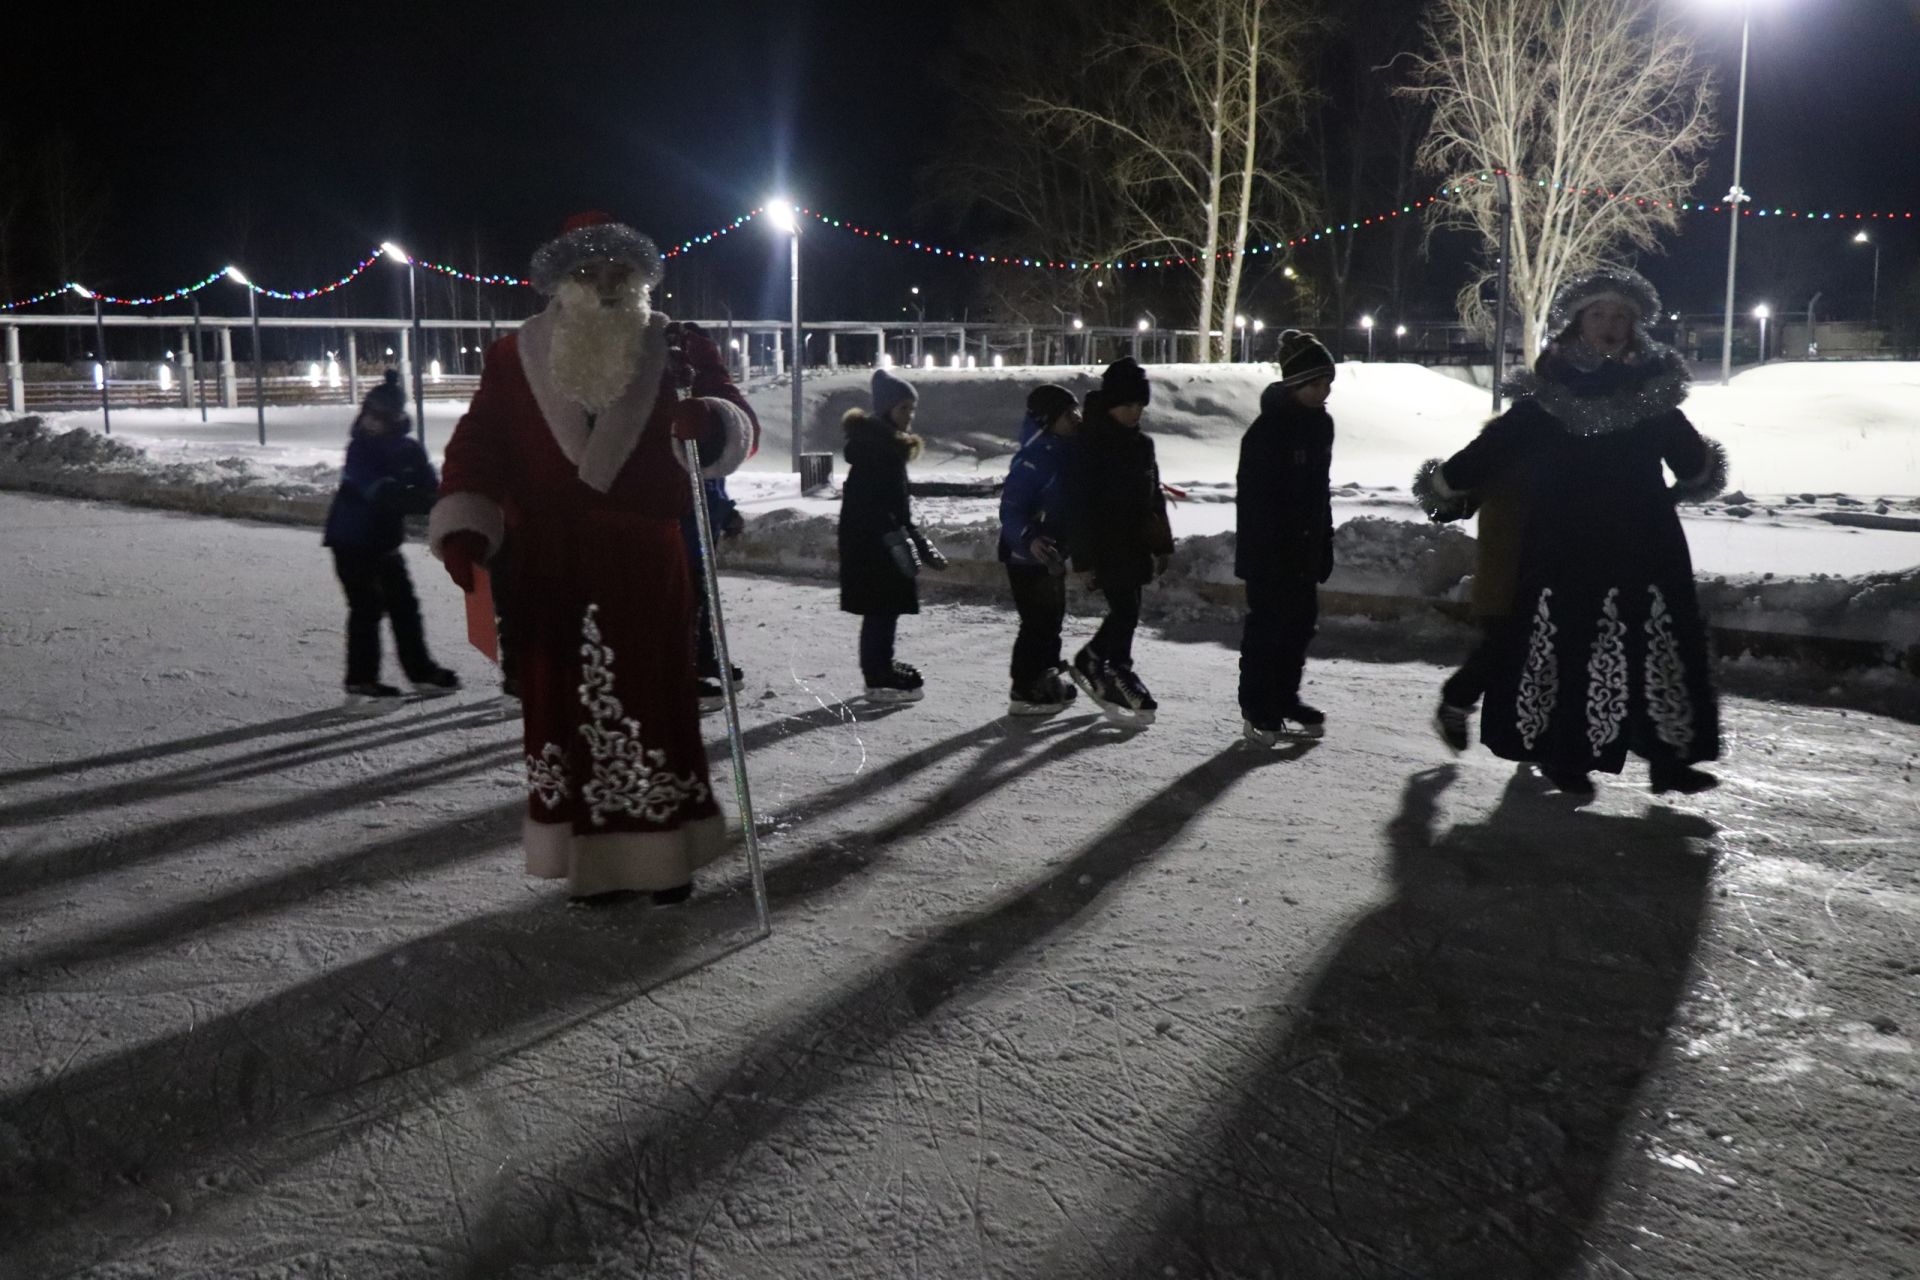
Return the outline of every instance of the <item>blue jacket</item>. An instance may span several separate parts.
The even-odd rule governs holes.
[[[357,428],[347,450],[340,485],[329,511],[322,545],[348,550],[377,552],[397,550],[404,538],[404,516],[427,514],[439,489],[436,472],[419,440],[410,434],[363,434]]]
[[[1000,560],[1029,567],[1038,563],[1028,550],[1033,539],[1044,536],[1054,541],[1066,554],[1071,548],[1080,516],[1079,439],[1041,431],[1030,415],[1023,425],[1022,446],[1015,455],[1002,490],[1000,508],[1001,530],[998,553]]]
[[[718,539],[724,524],[737,508],[737,504],[728,496],[724,478],[703,478],[703,489],[713,536]],[[681,520],[683,538],[690,560],[697,564],[699,556],[698,526],[696,513],[690,508]]]

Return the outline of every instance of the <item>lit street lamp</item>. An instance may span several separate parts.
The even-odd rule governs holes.
[[[1234,324],[1239,336],[1241,352],[1240,358],[1243,363],[1248,359],[1248,346],[1247,333],[1248,319],[1243,315],[1236,315]]]
[[[774,199],[767,202],[766,209],[770,221],[775,229],[788,234],[790,245],[790,313],[792,361],[791,366],[791,464],[796,473],[800,473],[803,440],[802,373],[805,356],[801,338],[800,222],[793,205],[785,199]]]
[[[252,339],[252,360],[255,380],[258,441],[263,447],[266,443],[262,337],[259,323],[256,287],[237,266],[228,265],[223,272],[228,278],[245,289],[248,297]],[[221,356],[224,362],[228,353],[224,349]]]
[[[1744,0],[1740,67],[1732,184],[1726,198],[1730,213],[1729,248],[1723,330],[1722,385],[1730,385],[1735,297],[1735,284],[1738,230],[1742,204],[1750,199],[1741,186],[1741,175],[1744,135],[1744,117],[1751,18],[1751,0]]]
[[[98,379],[103,417],[103,433],[110,436],[111,432],[106,349],[104,339],[104,330],[102,302],[96,293],[77,283],[70,283],[68,287],[74,294],[93,303],[96,326],[96,357],[100,373]]]
[[[1374,336],[1375,320],[1371,314],[1360,317],[1360,325],[1366,333],[1368,348],[1368,359],[1370,363],[1374,358]]]
[[[1870,306],[1870,323],[1877,324],[1877,298],[1880,257],[1880,248],[1876,240],[1868,235],[1865,230],[1860,230],[1853,238],[1853,243],[1866,244],[1873,246],[1874,258],[1872,292],[1872,298]]]
[[[411,374],[417,418],[417,430],[422,444],[425,444],[425,418],[423,364],[425,355],[417,289],[417,268],[413,259],[394,243],[389,241],[382,243],[381,250],[388,259],[407,265],[408,271],[409,301],[411,335]]]
[[[1753,314],[1759,321],[1760,328],[1759,339],[1759,363],[1764,364],[1766,360],[1767,344],[1767,323],[1771,314],[1769,306],[1763,303],[1754,308]]]
[[[1395,358],[1397,362],[1402,359],[1402,347],[1408,331],[1406,325],[1402,323],[1396,325],[1394,331],[1396,342]]]

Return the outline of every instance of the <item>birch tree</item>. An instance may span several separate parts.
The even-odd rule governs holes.
[[[1704,168],[1703,151],[1713,136],[1711,83],[1686,33],[1654,15],[1652,0],[1437,0],[1427,25],[1428,51],[1419,59],[1415,83],[1402,91],[1428,100],[1434,115],[1419,158],[1453,193],[1433,206],[1429,226],[1477,229],[1487,246],[1480,270],[1459,294],[1461,316],[1469,325],[1491,329],[1484,289],[1494,274],[1499,220],[1496,183],[1479,178],[1500,169],[1513,175],[1511,295],[1528,355],[1543,345],[1552,296],[1562,282],[1597,265],[1616,264],[1625,250],[1657,251],[1660,233],[1678,228],[1674,202],[1686,197]]]

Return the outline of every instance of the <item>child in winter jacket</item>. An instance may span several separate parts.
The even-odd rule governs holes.
[[[1062,674],[1060,635],[1066,609],[1066,572],[1077,509],[1079,478],[1077,473],[1080,418],[1073,395],[1063,388],[1049,383],[1030,393],[1022,429],[1022,446],[1015,455],[1001,496],[998,558],[1005,564],[1020,621],[1011,661],[1010,715],[1047,715],[1066,708],[1077,692]]]
[[[1236,575],[1246,582],[1247,606],[1240,662],[1239,699],[1247,741],[1268,747],[1292,727],[1312,737],[1323,733],[1324,714],[1299,699],[1305,656],[1317,624],[1317,586],[1327,580],[1333,568],[1333,527],[1330,499],[1330,473],[1335,424],[1324,408],[1336,372],[1329,352],[1311,335],[1290,329],[1281,335],[1279,358],[1281,378],[1263,391],[1260,413],[1243,437],[1237,475]]]
[[[379,628],[383,616],[389,620],[402,669],[418,694],[437,697],[459,689],[457,675],[433,662],[426,645],[418,604],[402,554],[405,515],[426,513],[433,505],[439,480],[420,442],[411,435],[399,373],[388,369],[384,382],[369,392],[354,423],[340,485],[328,515],[323,544],[331,549],[337,574],[348,600],[346,689],[351,703],[360,704],[402,697],[401,690],[380,682],[381,650]]]
[[[838,528],[840,608],[861,617],[860,662],[868,696],[876,701],[913,702],[923,698],[923,678],[915,668],[893,657],[899,615],[918,613],[916,573],[922,563],[941,569],[947,562],[913,526],[906,464],[919,455],[921,439],[909,431],[918,400],[912,385],[880,368],[872,378],[872,412],[850,410],[844,420],[848,471],[842,492],[842,508]]]
[[[1094,584],[1107,600],[1108,613],[1092,640],[1075,656],[1069,674],[1105,711],[1136,724],[1151,724],[1158,705],[1133,668],[1132,643],[1141,608],[1143,587],[1166,570],[1174,547],[1152,440],[1138,426],[1151,395],[1147,374],[1131,357],[1122,357],[1103,372],[1101,388],[1087,394],[1081,432],[1083,523],[1072,552],[1075,567],[1093,571]]]

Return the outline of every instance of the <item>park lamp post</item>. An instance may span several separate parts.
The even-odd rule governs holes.
[[[1754,308],[1753,315],[1759,320],[1759,363],[1763,365],[1766,361],[1767,343],[1767,326],[1771,313],[1770,308],[1767,304],[1761,303]]]
[[[229,265],[223,270],[227,278],[244,288],[248,296],[252,346],[252,360],[256,390],[256,404],[258,441],[263,447],[266,443],[264,382],[262,340],[258,314],[257,289],[250,280],[237,266]]]
[[[408,269],[408,289],[409,295],[411,376],[417,421],[416,427],[421,443],[425,443],[424,365],[425,355],[417,286],[417,263],[393,241],[383,241],[380,247],[382,254],[390,260],[405,265]]]
[[[805,357],[801,334],[800,222],[794,205],[786,199],[771,199],[765,205],[769,220],[775,229],[789,236],[790,282],[791,410],[791,464],[796,473],[801,472],[803,440],[802,373]]]
[[[1263,319],[1255,318],[1251,324],[1251,330],[1253,337],[1251,341],[1253,345],[1257,345],[1259,335],[1264,331],[1265,325]],[[1249,350],[1249,358],[1251,358],[1251,350]]]
[[[1873,264],[1872,291],[1870,307],[1870,324],[1877,325],[1877,298],[1880,261],[1880,247],[1877,241],[1863,229],[1857,232],[1853,239],[1853,243],[1871,245],[1873,249]]]
[[[1374,361],[1374,338],[1375,318],[1370,314],[1365,314],[1360,319],[1360,325],[1367,334],[1368,362]]]
[[[67,288],[82,300],[92,301],[96,326],[96,360],[99,372],[97,380],[100,392],[103,417],[103,434],[111,436],[108,364],[104,336],[102,301],[95,292],[75,282],[70,282]]]
[[[1247,333],[1248,319],[1243,315],[1235,315],[1234,324],[1239,339],[1240,351],[1240,361],[1245,362],[1248,358],[1248,346]]]
[[[1741,185],[1744,134],[1744,112],[1746,93],[1751,20],[1751,0],[1742,0],[1742,26],[1732,181],[1726,200],[1730,216],[1728,260],[1724,310],[1721,379],[1722,385],[1730,385],[1733,341],[1738,230],[1742,206],[1751,199]]]

